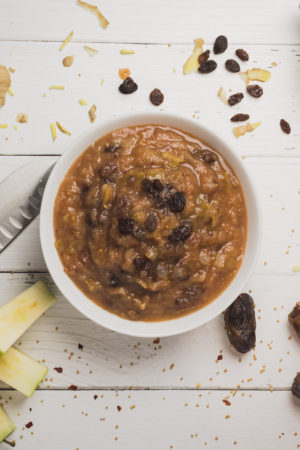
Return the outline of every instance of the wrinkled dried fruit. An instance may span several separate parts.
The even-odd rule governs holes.
[[[251,85],[247,86],[247,91],[252,97],[257,98],[261,97],[263,94],[263,88],[260,86],[256,84],[255,85]]]
[[[280,122],[280,126],[283,132],[287,134],[290,134],[291,130],[289,123],[283,119],[281,119]]]
[[[232,59],[228,59],[227,61],[226,59],[225,66],[226,68],[229,72],[236,73],[240,71],[240,66],[238,62]]]
[[[199,55],[198,60],[199,65],[200,65],[204,62],[206,62],[209,58],[210,54],[210,50],[207,50],[205,51],[201,54]]]
[[[134,92],[138,89],[138,86],[131,77],[127,77],[119,87],[119,91],[124,94],[130,94]]]
[[[202,159],[205,163],[210,165],[211,164],[215,162],[218,158],[216,154],[209,150],[203,150],[201,151],[200,152],[200,159]]]
[[[220,54],[224,52],[227,48],[228,46],[228,42],[227,38],[223,35],[221,35],[216,38],[213,49],[214,54]]]
[[[231,106],[233,106],[240,102],[244,98],[244,94],[242,93],[235,93],[237,94],[232,94],[228,99],[228,104]]]
[[[175,305],[180,309],[184,309],[190,306],[191,306],[191,305],[190,301],[186,298],[184,297],[180,297],[175,300]]]
[[[240,122],[248,120],[250,116],[247,114],[237,113],[239,114],[237,114],[232,117],[231,116],[231,121],[234,122]]]
[[[152,104],[156,106],[159,106],[164,100],[164,96],[160,90],[156,88],[151,92],[149,97]]]
[[[174,212],[181,212],[185,208],[186,202],[185,194],[182,192],[176,192],[169,200],[169,206],[171,211]]]
[[[249,60],[249,56],[247,52],[243,49],[237,49],[235,53],[236,53],[236,54],[239,58],[240,59],[243,61],[247,61]]]
[[[256,328],[256,322],[253,298],[249,295],[244,293],[239,295],[235,301],[226,309],[224,318],[225,322],[225,325],[230,343],[234,346],[235,349],[241,353],[245,353],[254,348],[256,341],[256,336],[255,332]]]
[[[158,223],[158,220],[155,214],[153,213],[152,213],[148,215],[146,219],[146,227],[149,232],[154,232],[157,227]]]
[[[104,152],[109,153],[115,153],[121,149],[121,146],[117,144],[107,144],[104,149]]]
[[[147,257],[143,256],[138,256],[133,259],[133,261],[134,265],[137,270],[143,270],[149,268],[150,264],[150,262]]]
[[[134,225],[134,221],[133,219],[129,217],[124,217],[126,218],[119,218],[118,221],[118,229],[121,235],[128,235],[133,233]]]
[[[300,399],[300,372],[298,372],[294,380],[292,387],[292,394],[298,398]]]
[[[191,221],[189,220],[183,220],[178,227],[174,229],[168,237],[168,239],[172,242],[178,242],[186,240],[191,234],[192,232],[193,226]]]
[[[297,302],[294,308],[288,317],[290,323],[294,328],[299,338],[300,338],[300,302]]]
[[[217,65],[217,63],[213,60],[210,60],[203,62],[199,68],[198,67],[198,72],[204,74],[210,73],[214,71],[216,69]]]

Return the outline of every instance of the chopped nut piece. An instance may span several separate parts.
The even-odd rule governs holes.
[[[223,87],[220,87],[220,88],[217,95],[218,95],[218,96],[224,104],[228,105],[228,100],[227,98],[224,90]]]
[[[264,69],[252,68],[254,69],[250,69],[245,72],[240,72],[241,77],[242,77],[246,84],[247,87],[249,83],[251,81],[258,81],[265,82],[269,80],[272,73]]]
[[[72,38],[74,34],[73,30],[72,32],[69,33],[69,34],[59,48],[59,51],[62,51],[64,48]]]
[[[65,86],[61,85],[53,85],[48,88],[51,90],[56,90],[54,89],[60,90],[64,90],[65,88]]]
[[[79,5],[96,15],[98,17],[100,24],[103,29],[106,29],[109,24],[109,22],[100,11],[97,6],[93,5],[90,4],[81,0],[77,0],[78,4]]]
[[[79,99],[80,106],[81,105],[87,105],[88,104],[86,100],[82,99]]]
[[[14,67],[9,67],[9,71],[12,73],[15,73],[16,69],[12,68]]]
[[[183,73],[185,74],[189,74],[193,72],[196,72],[200,65],[198,59],[198,57],[202,54],[204,41],[204,40],[200,38],[194,40],[194,47],[192,55],[188,58],[183,67]]]
[[[8,124],[0,124],[0,128],[8,128]]]
[[[83,47],[91,57],[95,56],[98,52],[99,51],[88,46],[84,45],[84,47]]]
[[[118,72],[119,76],[122,80],[124,80],[128,77],[129,77],[131,73],[129,69],[127,68],[120,68]]]
[[[258,122],[250,124],[249,122],[245,125],[243,125],[233,128],[233,131],[234,135],[238,138],[243,135],[254,130],[256,128],[261,125],[261,122]]]
[[[121,49],[120,52],[120,54],[127,55],[131,54],[135,54],[135,52],[136,51],[132,50]]]
[[[55,141],[57,136],[55,124],[54,123],[50,123],[50,127],[52,135],[53,142],[54,141]]]
[[[95,104],[94,103],[88,112],[90,119],[91,123],[93,123],[95,121],[96,117],[96,110],[97,108]]]
[[[7,91],[11,96],[14,96],[14,93],[10,87],[9,87]]]
[[[16,119],[19,123],[27,123],[29,118],[28,114],[23,113],[19,113]]]
[[[65,134],[71,135],[71,133],[63,126],[57,121],[56,124],[59,130]]]
[[[73,64],[74,58],[74,56],[66,56],[63,60],[62,62],[65,67],[69,67]]]
[[[5,103],[5,99],[6,93],[11,84],[10,75],[6,67],[2,65],[0,65],[0,106],[4,105]]]

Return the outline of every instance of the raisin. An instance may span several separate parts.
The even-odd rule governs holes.
[[[243,49],[237,49],[236,52],[235,52],[239,59],[243,61],[247,61],[249,60],[249,56],[247,52]]]
[[[100,177],[104,178],[108,178],[109,177],[114,173],[115,173],[118,168],[118,166],[116,163],[112,162],[109,163],[103,166],[99,169],[99,173]]]
[[[164,186],[162,182],[158,179],[154,179],[153,181],[153,185],[156,191],[162,191],[164,188]]]
[[[134,225],[134,221],[132,218],[128,217],[123,217],[125,218],[119,218],[118,221],[118,229],[120,233],[120,234],[125,235],[131,234],[133,233]]]
[[[300,338],[300,302],[297,302],[291,313],[289,314],[288,318],[290,323],[294,328],[299,338]]]
[[[260,86],[256,84],[252,85],[249,85],[247,88],[247,92],[253,97],[258,98],[262,96],[263,94],[263,88]]]
[[[224,53],[228,46],[228,41],[226,37],[227,36],[221,35],[217,37],[214,44],[213,49],[214,54],[219,54]]]
[[[242,93],[235,93],[237,94],[232,94],[228,99],[228,104],[231,106],[233,106],[240,102],[244,98],[244,94]]]
[[[202,286],[194,285],[189,287],[184,290],[184,294],[188,299],[197,297],[198,300],[204,292],[204,290]]]
[[[292,394],[298,398],[300,399],[300,372],[298,372],[294,380],[292,387]]]
[[[143,240],[144,238],[144,232],[139,226],[135,224],[134,226],[131,234],[138,240]]]
[[[205,51],[199,55],[198,60],[198,61],[200,65],[205,62],[208,61],[210,54],[210,50],[207,50]]]
[[[244,114],[240,113],[238,114],[237,114],[232,117],[231,116],[231,121],[234,122],[240,122],[248,120],[250,116],[248,114]]]
[[[158,220],[155,214],[152,213],[148,215],[146,219],[146,227],[149,232],[154,232],[156,229],[158,224]]]
[[[281,119],[280,122],[280,126],[283,132],[287,134],[290,134],[291,130],[291,128],[288,122],[283,119]]]
[[[119,87],[119,91],[123,94],[130,94],[134,92],[138,89],[138,86],[131,77],[127,77]]]
[[[174,212],[181,212],[185,208],[186,202],[185,194],[182,192],[176,192],[169,200],[169,206],[171,211]]]
[[[160,90],[156,88],[151,92],[149,97],[152,104],[156,106],[158,106],[163,103],[164,99],[164,95],[163,94]]]
[[[230,342],[238,352],[243,353],[249,352],[250,350],[254,348],[256,341],[256,325],[254,305],[253,298],[249,295],[245,293],[239,295],[235,301],[226,309],[224,318],[225,322],[225,326],[228,336]]]
[[[217,161],[218,158],[216,154],[209,150],[203,150],[201,151],[200,152],[200,159],[207,164],[211,164]]]
[[[109,283],[110,287],[114,287],[112,288],[119,287],[121,284],[120,276],[119,278],[115,273],[111,272],[109,275]]]
[[[191,221],[189,220],[185,220],[181,222],[179,226],[174,229],[168,237],[168,239],[172,242],[177,242],[186,240],[191,234],[193,229],[193,226]]]
[[[117,144],[107,144],[104,148],[104,152],[109,153],[115,153],[121,149],[121,146]]]
[[[175,306],[180,309],[184,309],[191,306],[191,304],[189,300],[187,298],[183,297],[180,297],[175,300]]]
[[[225,66],[226,68],[229,72],[236,73],[240,71],[240,66],[238,62],[232,59],[228,59],[227,61],[226,59]]]
[[[156,190],[152,181],[148,179],[143,179],[142,182],[142,188],[145,192],[150,194],[154,194]]]
[[[144,256],[138,256],[133,259],[134,266],[135,265],[136,270],[142,270],[146,269],[150,267],[150,262],[148,258]]]
[[[203,74],[206,74],[214,71],[217,67],[217,63],[213,60],[209,60],[204,62],[203,62],[198,69],[198,73],[199,72]]]

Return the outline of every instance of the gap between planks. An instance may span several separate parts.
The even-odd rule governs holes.
[[[99,386],[79,387],[75,390],[68,389],[68,387],[59,387],[61,386],[46,388],[37,388],[37,391],[41,392],[56,391],[71,391],[75,392],[84,391],[127,391],[131,392],[140,391],[192,391],[194,392],[221,391],[228,392],[226,391],[249,392],[270,392],[270,388],[266,387],[253,387],[237,388],[236,386],[228,387],[205,387],[197,388],[191,387],[165,386],[167,387],[155,386],[151,387],[145,386],[120,386]],[[291,391],[291,387],[284,387],[278,388],[272,386],[272,392],[287,392]],[[16,391],[8,387],[1,387],[0,392],[9,391]]]

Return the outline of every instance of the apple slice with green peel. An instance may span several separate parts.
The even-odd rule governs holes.
[[[6,383],[20,392],[29,397],[31,396],[48,371],[48,368],[30,357],[29,356],[13,347],[11,347],[6,353],[0,356],[0,380]]]
[[[56,299],[47,287],[43,281],[39,281],[32,286],[7,303],[0,307],[0,355],[6,352],[23,333],[51,306]]]
[[[13,422],[9,417],[1,406],[0,407],[0,443],[8,437],[16,428],[15,424]]]

